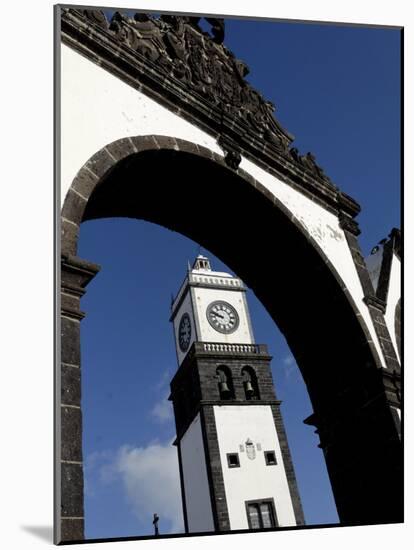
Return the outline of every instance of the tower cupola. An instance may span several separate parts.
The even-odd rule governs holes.
[[[196,257],[196,258],[193,265],[193,270],[211,271],[211,267],[210,262],[208,258],[200,254]]]

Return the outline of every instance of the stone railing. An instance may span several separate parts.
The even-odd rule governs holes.
[[[215,275],[213,271],[210,275],[206,273],[202,275],[195,274],[191,273],[189,276],[190,283],[196,283],[204,285],[220,286],[225,286],[231,288],[244,289],[244,285],[240,279],[232,277],[222,277]]]
[[[220,343],[200,342],[196,344],[196,351],[215,352],[219,353],[240,354],[259,354],[267,351],[263,345],[247,344],[236,344]]]

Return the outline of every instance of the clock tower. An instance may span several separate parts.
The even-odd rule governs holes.
[[[240,279],[227,273],[212,271],[208,258],[199,254],[170,306],[177,353],[178,369],[171,382],[171,399],[173,403],[177,436],[175,443],[178,451],[185,531],[189,533],[283,527],[305,524],[292,462],[270,368],[270,358],[266,345],[255,343],[246,298],[246,288]]]

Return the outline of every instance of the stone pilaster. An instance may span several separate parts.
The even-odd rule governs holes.
[[[304,422],[317,428],[316,432],[321,440],[319,446],[324,454],[339,517],[342,525],[365,525],[385,523],[398,523],[403,521],[403,459],[399,428],[399,416],[393,412],[394,408],[387,390],[394,382],[387,369],[380,369],[370,366],[359,380],[349,380],[348,390],[334,399],[323,407],[318,404],[314,414],[307,418]]]
[[[349,217],[342,213],[340,216],[340,224],[344,232],[364,294],[364,301],[368,308],[383,354],[386,368],[393,372],[400,374],[401,369],[384,317],[385,307],[385,303],[380,297],[376,295],[372,282],[363,257],[357,237],[360,232],[357,223]]]
[[[57,538],[57,542],[84,540],[84,534],[82,436],[80,346],[80,322],[84,315],[80,308],[80,299],[85,292],[85,288],[99,270],[98,266],[74,256],[64,255],[61,262],[61,316],[60,320],[61,342],[60,353],[61,365],[56,377],[57,390],[56,417],[56,438],[57,446],[56,477],[57,512],[59,516]]]

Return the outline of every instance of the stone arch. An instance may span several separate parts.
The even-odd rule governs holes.
[[[349,291],[327,256],[285,205],[247,172],[227,165],[225,158],[202,146],[172,137],[150,135],[124,138],[102,147],[78,172],[66,196],[62,210],[62,351],[64,364],[79,355],[79,300],[84,288],[99,268],[76,258],[80,222],[85,220],[119,216],[145,219],[182,233],[203,245],[230,266],[255,292],[286,338],[303,376],[314,410],[311,423],[317,426],[340,518],[343,523],[382,523],[400,517],[400,487],[398,483],[385,487],[380,481],[383,469],[372,467],[381,455],[400,457],[393,438],[394,424],[386,400],[379,360],[367,328]],[[70,436],[72,442],[74,437],[68,424],[62,423],[62,450]],[[224,231],[213,222],[218,207],[227,223]],[[81,448],[74,456],[72,446],[61,453],[72,461],[73,456],[81,458]],[[399,460],[395,460],[389,467],[399,473]],[[72,515],[64,506],[65,515]]]
[[[98,185],[109,176],[117,164],[146,151],[171,151],[187,153],[213,162],[229,171],[225,158],[203,146],[174,137],[155,135],[122,138],[107,145],[91,157],[78,172],[65,198],[62,209],[62,228],[61,251],[62,255],[76,255],[80,223],[85,219],[101,216],[87,213],[84,219],[85,210],[89,200]],[[247,172],[239,167],[236,174],[271,202],[277,209],[285,215],[298,231],[305,235],[309,243],[329,269],[341,289],[345,294],[355,314],[359,319],[361,327],[365,334],[367,343],[376,362],[380,364],[378,354],[371,340],[370,334],[348,289],[334,266],[320,246],[312,236],[306,233],[304,228],[284,204],[278,199],[264,186]]]

